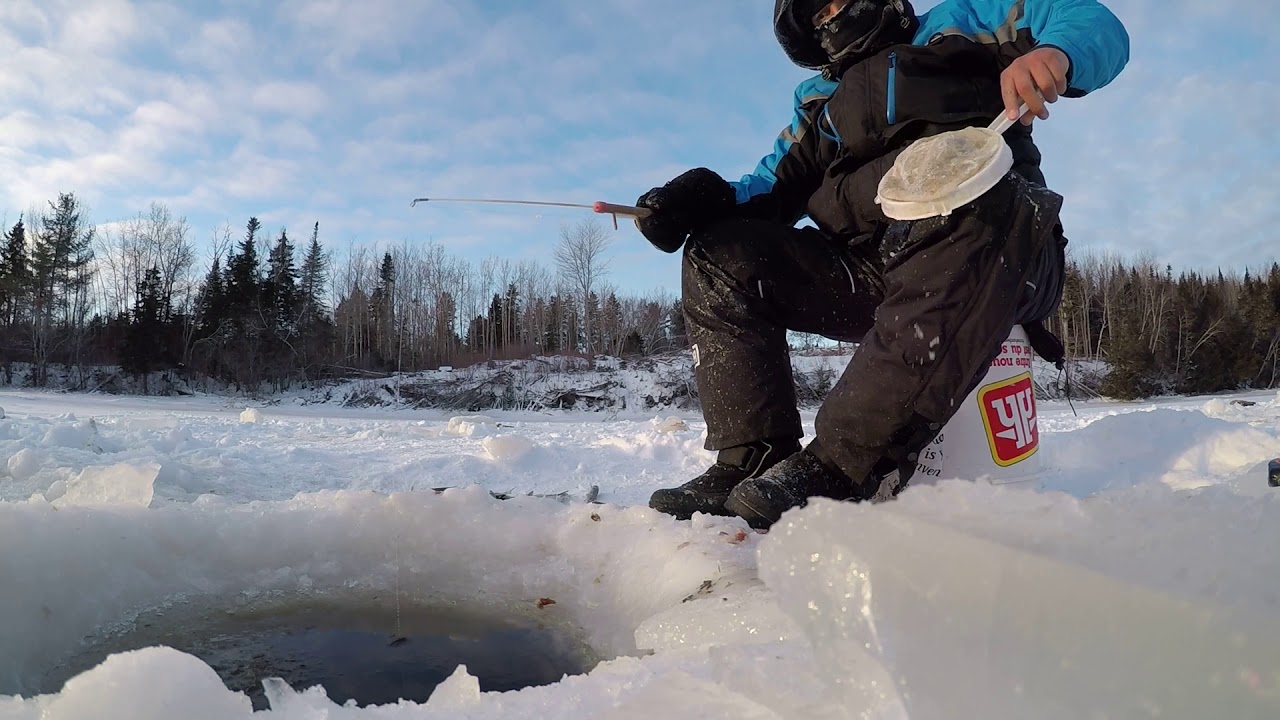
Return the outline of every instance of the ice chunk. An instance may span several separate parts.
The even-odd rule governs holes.
[[[87,449],[100,451],[96,438],[98,434],[97,423],[91,418],[85,421],[70,423],[56,423],[49,428],[43,439],[43,445],[47,447],[56,447],[78,449]]]
[[[260,423],[263,417],[260,411],[255,408],[246,408],[240,415],[240,423],[253,424]]]
[[[52,698],[41,718],[96,718],[100,720],[168,720],[177,716],[189,720],[249,720],[252,716],[252,704],[248,696],[228,690],[211,667],[194,656],[166,647],[154,647],[110,656],[100,665],[68,681],[63,691]]]
[[[124,463],[110,466],[95,466],[86,468],[69,484],[65,493],[55,502],[55,506],[74,505],[78,506],[115,505],[146,507],[150,505],[154,491],[154,483],[161,469],[160,464],[152,463],[138,466]]]
[[[59,479],[50,484],[48,488],[43,494],[46,501],[51,502],[60,498],[66,493],[67,487],[66,481]]]
[[[4,407],[0,407],[0,419],[5,419],[5,412],[3,408]]]
[[[676,416],[672,416],[657,422],[657,431],[664,433],[673,433],[683,431],[688,429],[688,424],[682,419]]]
[[[489,433],[488,427],[498,424],[494,418],[482,415],[453,416],[448,422],[446,432],[466,437],[486,437]]]
[[[635,632],[638,648],[657,651],[669,649],[777,642],[802,637],[794,621],[777,607],[770,593],[761,587],[739,588],[731,580],[722,588],[714,582],[705,583],[697,594],[702,595],[649,618]]]
[[[1280,697],[1263,689],[1280,671],[1280,624],[1273,615],[1242,608],[1211,608],[1044,556],[970,535],[884,506],[862,506],[820,500],[784,518],[761,547],[761,576],[778,594],[780,605],[801,623],[830,682],[841,689],[851,713],[867,703],[899,695],[912,720],[968,717],[998,720],[1009,718],[1152,717],[1280,717]],[[893,688],[875,671],[873,658],[891,673]]]
[[[9,458],[7,464],[8,473],[15,481],[24,482],[30,479],[40,470],[41,458],[33,448],[23,448]]]
[[[880,192],[885,198],[907,202],[922,202],[940,199],[949,194],[961,183],[975,176],[999,151],[1004,141],[1000,135],[978,128],[965,128],[960,130],[943,133],[917,141],[899,156],[885,178]]]
[[[487,437],[482,441],[482,445],[491,458],[500,462],[512,463],[517,462],[524,458],[535,446],[532,441],[521,435],[508,434],[504,435]]]
[[[474,705],[480,701],[481,693],[478,678],[469,674],[465,665],[460,664],[451,675],[435,688],[428,700],[427,707],[436,711],[461,711],[468,706]]]

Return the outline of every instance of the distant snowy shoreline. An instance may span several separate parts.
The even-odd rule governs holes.
[[[327,405],[354,408],[409,408],[467,412],[498,410],[632,411],[639,410],[686,410],[699,408],[690,352],[679,352],[634,359],[599,356],[593,366],[586,358],[574,356],[540,356],[524,359],[486,362],[467,367],[399,374],[357,373],[342,379],[320,380],[277,391],[267,386],[252,392],[206,378],[191,378],[176,370],[154,372],[141,377],[130,376],[117,367],[99,366],[74,373],[63,367],[50,367],[50,391],[146,397],[199,396],[265,404]],[[850,361],[853,351],[847,348],[840,352],[813,350],[792,352],[792,372],[800,406],[817,407]],[[1070,380],[1074,399],[1094,399],[1107,366],[1094,361],[1071,364]],[[1066,379],[1056,368],[1037,357],[1033,367],[1038,397],[1048,400],[1065,397]],[[5,386],[0,375],[0,389],[32,390],[26,386],[31,368],[21,364],[13,365],[13,382]]]

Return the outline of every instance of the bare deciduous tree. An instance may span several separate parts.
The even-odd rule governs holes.
[[[589,218],[572,227],[562,227],[559,242],[554,255],[555,265],[560,276],[572,290],[583,309],[582,328],[587,355],[594,363],[595,347],[593,339],[590,299],[597,286],[609,272],[609,260],[604,256],[613,239],[604,226],[596,218]]]

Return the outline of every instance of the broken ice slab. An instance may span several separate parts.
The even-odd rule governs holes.
[[[901,697],[912,720],[966,717],[1000,720],[1007,718],[1273,718],[1280,717],[1280,623],[1265,597],[1214,605],[1207,599],[1176,596],[1029,551],[994,542],[907,515],[886,505],[864,506],[819,501],[777,523],[761,547],[760,576],[777,592],[781,606],[802,625],[833,685],[854,711],[879,698]],[[876,670],[868,655],[889,671],[896,693],[875,686]],[[1188,568],[1188,572],[1213,573],[1213,568]]]

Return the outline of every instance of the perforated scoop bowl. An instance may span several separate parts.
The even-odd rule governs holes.
[[[966,128],[920,139],[903,151],[878,185],[876,201],[888,217],[895,220],[914,220],[947,215],[980,197],[998,183],[1013,166],[1012,152],[1002,134],[1014,123],[1003,113],[988,128]],[[1026,113],[1025,104],[1020,112]]]

